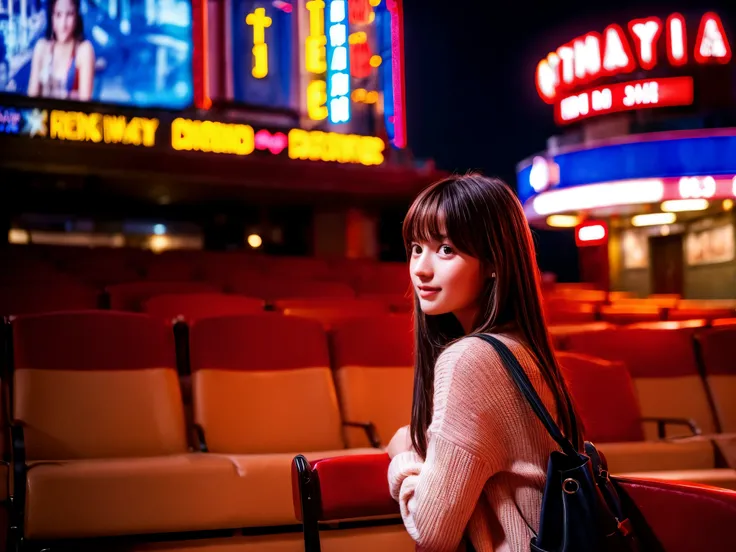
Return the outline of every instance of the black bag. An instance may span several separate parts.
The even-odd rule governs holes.
[[[543,496],[539,532],[531,539],[530,548],[531,552],[632,552],[641,550],[630,520],[626,517],[617,489],[609,476],[605,462],[592,443],[585,442],[585,454],[579,453],[569,439],[564,436],[545,407],[520,364],[508,347],[495,337],[485,334],[474,335],[492,345],[503,361],[516,385],[561,450],[552,452],[549,457],[546,483]],[[566,398],[571,418],[575,424],[575,417],[568,398]]]

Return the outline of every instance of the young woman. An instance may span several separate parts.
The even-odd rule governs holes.
[[[83,22],[80,10],[80,0],[51,0],[48,7],[47,28],[46,38],[38,40],[34,49],[27,95],[32,97],[39,96],[49,98],[89,101],[92,97],[95,61],[95,56],[92,44],[84,38]]]
[[[549,453],[557,448],[516,387],[495,349],[470,333],[490,333],[506,344],[523,366],[534,387],[567,436],[581,447],[582,439],[568,413],[568,396],[543,319],[539,278],[532,236],[519,201],[504,182],[474,174],[447,178],[427,188],[417,197],[404,220],[403,233],[410,260],[410,275],[415,294],[415,377],[411,426],[400,429],[387,447],[391,461],[388,476],[391,494],[399,503],[405,526],[422,552],[463,550],[468,541],[477,552],[528,551],[530,539],[538,527]]]

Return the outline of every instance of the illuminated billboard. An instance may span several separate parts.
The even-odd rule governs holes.
[[[728,34],[718,14],[709,11],[695,20],[688,21],[682,14],[675,13],[663,20],[658,17],[648,17],[632,20],[624,27],[612,23],[600,33],[594,31],[575,38],[550,53],[538,63],[535,75],[537,92],[543,101],[554,106],[556,124],[564,125],[594,116],[636,109],[693,105],[695,97],[695,82],[687,73],[687,64],[704,65],[724,65],[731,61],[732,53]],[[678,76],[643,78],[640,74],[660,69],[666,73],[676,71]],[[637,72],[637,80],[625,81],[626,75]]]
[[[192,8],[189,0],[36,0],[32,1],[0,0],[0,91],[33,97],[95,102],[143,107],[157,107],[177,109],[188,107],[193,102],[192,65]]]
[[[203,31],[195,30],[196,41],[204,46],[197,48],[194,65],[205,68],[206,76],[196,88],[196,104],[205,109],[213,102],[232,103],[269,111],[276,116],[297,118],[303,128],[358,135],[378,134],[397,149],[406,147],[402,0],[220,0],[216,10],[203,10]]]
[[[236,102],[252,105],[276,108],[291,109],[295,108],[296,104],[292,88],[293,25],[294,15],[292,10],[279,9],[268,3],[256,0],[242,0],[230,3],[231,44],[233,98]]]
[[[33,139],[84,143],[101,147],[153,148],[159,151],[194,152],[198,154],[220,154],[236,156],[279,156],[293,160],[369,166],[381,166],[385,160],[385,143],[380,137],[293,128],[279,130],[240,123],[188,119],[172,114],[161,114],[157,117],[143,116],[139,110],[136,114],[108,113],[54,109],[7,107],[0,105],[0,133]]]

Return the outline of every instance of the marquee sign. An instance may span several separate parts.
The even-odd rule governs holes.
[[[561,46],[538,63],[535,78],[537,91],[542,100],[555,106],[556,121],[560,124],[567,124],[583,118],[618,111],[643,108],[688,105],[693,102],[693,79],[649,79],[589,89],[584,88],[604,78],[623,75],[642,70],[647,71],[663,66],[678,67],[692,62],[700,65],[730,63],[732,55],[730,42],[719,15],[709,11],[701,17],[694,35],[694,22],[687,23],[683,15],[676,13],[669,16],[664,22],[659,17],[647,17],[629,22],[626,30],[616,24],[609,25],[602,33],[590,32]],[[688,42],[693,35],[696,40]]]
[[[69,111],[31,107],[25,108],[0,106],[0,134],[23,136],[28,138],[90,143],[103,147],[165,148],[178,152],[193,152],[239,156],[261,155],[282,156],[289,159],[369,166],[378,166],[384,164],[386,143],[380,137],[307,130],[296,128],[276,130],[254,127],[248,124],[222,122],[207,120],[193,120],[181,117],[157,118],[110,113]]]

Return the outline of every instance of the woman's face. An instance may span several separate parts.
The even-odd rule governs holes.
[[[52,16],[52,22],[55,39],[59,42],[65,42],[71,39],[75,26],[77,16],[77,12],[72,0],[57,0],[54,6],[54,10]]]
[[[485,276],[479,259],[457,251],[447,238],[440,241],[416,242],[411,245],[410,274],[413,287],[418,297],[421,310],[428,315],[436,315],[453,313],[467,330],[474,320],[478,310],[478,301],[485,280]]]

